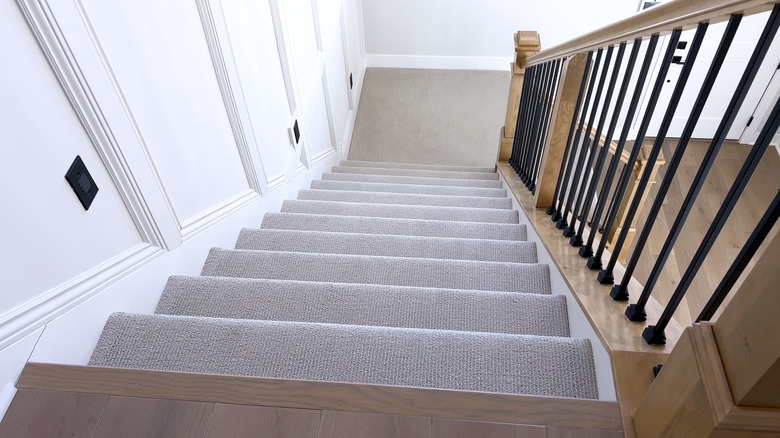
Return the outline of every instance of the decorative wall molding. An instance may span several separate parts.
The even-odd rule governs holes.
[[[487,70],[508,71],[512,61],[512,57],[476,57],[454,56],[427,56],[372,54],[365,55],[367,67],[386,68],[436,69],[453,70]]]
[[[297,111],[298,105],[294,88],[293,79],[293,71],[288,56],[285,26],[282,21],[282,13],[279,5],[278,0],[269,0],[270,7],[279,58],[285,84],[285,90],[287,94],[290,113],[294,115]]]
[[[0,351],[8,346],[56,318],[60,316],[159,257],[166,253],[164,249],[145,243],[136,245],[82,274],[68,281],[5,313],[0,316]]]
[[[262,165],[254,165],[261,162],[248,110],[246,106],[244,94],[233,57],[226,26],[221,9],[221,4],[219,0],[195,0],[198,10],[217,79],[239,153],[246,175],[249,186],[259,193],[264,194],[268,190]]]
[[[180,244],[180,236],[171,217],[161,217],[160,212],[151,205],[162,196],[158,187],[136,176],[145,173],[135,166],[131,167],[126,152],[119,145],[103,111],[86,78],[60,27],[57,18],[46,0],[17,0],[17,3],[40,47],[83,127],[104,164],[143,240],[154,246],[170,250]],[[83,9],[79,11],[83,16]]]
[[[208,209],[193,217],[188,219],[182,223],[182,241],[186,242],[210,227],[240,210],[250,203],[257,200],[261,199],[260,193],[252,189],[248,189]]]

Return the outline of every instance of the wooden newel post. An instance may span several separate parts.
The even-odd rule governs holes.
[[[526,63],[526,58],[540,51],[540,42],[538,33],[534,31],[518,31],[514,36],[516,57],[514,62],[509,66],[512,73],[505,124],[501,129],[501,136],[498,161],[507,161],[511,155],[517,119],[522,87],[524,78]]]
[[[536,208],[545,208],[553,204],[554,189],[559,175],[567,140],[575,110],[576,102],[584,71],[588,54],[581,53],[565,60],[562,67],[561,76],[555,99],[545,145],[543,152],[540,170],[536,185]]]

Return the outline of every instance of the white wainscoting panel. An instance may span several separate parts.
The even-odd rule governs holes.
[[[345,56],[345,42],[343,38],[341,14],[335,15],[335,20],[328,20],[328,25],[322,24],[323,51],[328,82],[332,117],[337,146],[342,147],[345,139],[345,133],[351,110],[350,104],[349,75],[347,60]]]
[[[0,142],[3,146],[5,169],[0,175],[0,183],[4,188],[1,196],[4,212],[0,217],[0,226],[3,231],[3,251],[0,257],[0,325],[6,314],[62,283],[143,242],[138,230],[111,178],[43,56],[18,9],[11,3],[0,15],[0,46],[4,55],[4,68],[0,69],[0,81],[4,84],[0,109]],[[76,155],[81,155],[100,190],[88,211],[84,210],[64,177]]]
[[[97,37],[147,146],[180,224],[249,187],[211,61],[196,3],[187,0],[124,2],[105,2],[97,0],[85,0],[83,4],[87,18]]]
[[[267,1],[231,0],[223,0],[221,3],[242,88],[261,158],[267,185],[272,188],[283,182],[288,155],[294,151],[291,144],[288,132],[291,116],[285,76],[280,59],[271,7]]]

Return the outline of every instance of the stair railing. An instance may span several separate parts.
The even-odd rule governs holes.
[[[621,282],[612,288],[612,299],[628,301],[630,281],[693,133],[710,95],[743,16],[772,10],[701,164],[637,303],[626,308],[626,316],[633,321],[645,321],[645,307],[680,232],[753,82],[780,25],[780,6],[771,1],[676,0],[529,57],[520,96],[509,163],[535,197],[537,208],[544,208],[573,247],[579,247],[579,255],[587,259],[586,267],[599,271],[597,279],[602,284],[614,284],[614,270],[619,260],[624,264],[638,214],[642,210],[663,159],[661,151],[685,90],[692,88],[698,93],[665,174],[652,203]],[[745,163],[659,320],[645,328],[642,336],[649,344],[665,344],[665,329],[741,195],[780,124],[780,103],[776,103]],[[697,59],[710,24],[728,21],[714,56],[708,59]],[[696,29],[684,61],[675,55],[683,29]],[[725,297],[728,287],[721,288],[702,314],[711,315]],[[700,63],[709,68],[702,84],[689,81],[693,68]],[[672,64],[683,64],[678,79],[672,85],[666,78]],[[744,250],[735,264],[745,265],[756,251]],[[755,230],[756,240],[745,245],[758,247],[766,234]],[[656,133],[647,139],[651,122],[659,122]]]

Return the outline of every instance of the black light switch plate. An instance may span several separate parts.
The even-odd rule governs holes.
[[[68,182],[85,210],[89,209],[99,189],[86,167],[81,158],[77,155],[66,174],[65,178]]]

